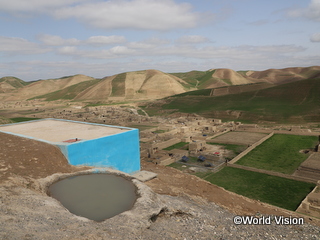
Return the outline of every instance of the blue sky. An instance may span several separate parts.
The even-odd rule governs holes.
[[[206,70],[214,68],[230,68],[234,70],[263,70],[271,68],[302,67],[320,65],[320,0],[202,0],[54,0],[12,0],[8,1],[0,0],[0,76],[15,76],[27,81],[41,79],[57,78],[70,75],[81,74],[99,78],[123,72],[150,69],[155,69],[167,72],[184,72],[194,70]]]

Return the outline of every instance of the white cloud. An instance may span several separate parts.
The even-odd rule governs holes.
[[[130,1],[126,0],[118,1],[112,0],[110,1],[89,3],[75,6],[67,7],[56,10],[54,15],[59,19],[70,18],[75,18],[97,28],[107,29],[126,28],[156,30],[168,30],[178,28],[188,28],[195,27],[200,17],[199,13],[192,12],[192,5],[185,3],[176,3],[172,0],[165,0],[161,1],[155,0],[134,0]]]
[[[106,45],[111,44],[122,43],[126,42],[126,38],[122,36],[117,36],[113,35],[111,36],[93,36],[89,38],[86,42],[90,44],[101,45]]]
[[[320,42],[320,33],[316,33],[312,35],[310,39],[311,42]]]
[[[293,9],[289,10],[287,14],[291,17],[304,17],[314,21],[320,21],[320,0],[311,0],[310,4],[305,8],[301,8]]]
[[[110,51],[111,53],[116,54],[124,55],[131,54],[135,52],[133,49],[129,49],[128,47],[124,46],[117,46],[110,49]]]
[[[63,39],[63,38],[59,36],[46,34],[42,34],[37,37],[39,41],[40,41],[46,45],[51,46],[62,46],[66,45],[68,46],[85,45],[102,46],[112,44],[122,43],[126,42],[126,38],[122,36],[114,36],[116,35],[108,36],[92,36],[85,40],[81,40],[73,38],[69,39]]]
[[[81,42],[80,41],[74,38],[70,39],[64,39],[59,36],[46,34],[43,34],[38,36],[38,39],[45,44],[50,46],[54,46],[71,45],[77,45]]]
[[[74,54],[78,55],[78,51],[76,47],[74,46],[65,46],[60,48],[59,47],[58,52],[59,54],[70,55],[74,55]]]
[[[4,11],[13,13],[20,12],[47,12],[47,11],[61,7],[68,6],[72,4],[80,3],[89,0],[11,0],[7,1],[3,0],[5,1],[0,1],[0,11]]]
[[[44,48],[35,43],[34,43],[22,38],[8,37],[0,36],[0,52],[6,53],[7,54],[16,55],[37,54],[44,53],[49,51],[49,49]]]
[[[210,42],[210,40],[206,37],[198,35],[189,35],[187,36],[183,36],[176,40],[178,41],[175,42],[179,43],[184,44],[190,44],[203,43]]]
[[[143,49],[158,48],[162,45],[165,45],[170,43],[170,41],[165,39],[155,38],[151,38],[146,40],[141,41],[133,42],[128,43],[127,45],[129,48],[138,49]]]

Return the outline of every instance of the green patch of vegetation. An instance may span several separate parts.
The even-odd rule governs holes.
[[[199,82],[198,87],[198,89],[202,89],[207,87],[214,82],[216,81],[218,81],[211,76],[215,73],[215,70],[212,71],[206,71],[204,75],[196,80],[200,81]]]
[[[232,85],[232,83],[230,79],[220,79],[229,85]]]
[[[118,74],[112,81],[112,89],[111,96],[116,97],[126,96],[125,95],[125,85],[126,73],[120,73],[122,74]]]
[[[153,131],[153,133],[165,133],[167,131],[165,130],[155,130],[157,131]]]
[[[84,107],[93,107],[97,106],[112,105],[117,105],[126,104],[130,102],[121,102],[107,103],[101,102],[97,102],[95,103],[89,103]],[[119,106],[122,107],[130,107],[128,106]]]
[[[198,79],[199,79],[207,72],[201,71],[189,71],[191,72],[181,73],[170,73],[170,74],[180,78],[181,79],[185,81],[190,85],[188,86],[184,86],[188,88],[192,87],[196,87],[198,83]]]
[[[29,84],[28,82],[24,82],[24,81],[18,78],[11,76],[6,76],[8,77],[4,77],[0,78],[0,82],[6,82],[12,86],[12,87],[17,88],[21,88]]]
[[[22,122],[35,120],[42,119],[40,118],[33,118],[21,117],[17,117],[15,118],[10,118],[10,120],[16,123],[18,122]]]
[[[145,116],[146,115],[145,112],[140,109],[137,110],[137,111],[139,115]]]
[[[212,90],[213,89],[203,89],[199,90],[191,91],[175,95],[175,97],[191,96],[210,96],[210,94]]]
[[[220,171],[206,177],[206,180],[212,183],[222,187],[228,190],[244,196],[277,206],[283,208],[293,211],[299,206],[301,202],[306,196],[315,186],[315,184],[297,181],[255,172],[229,167],[225,167]]]
[[[177,143],[173,145],[163,149],[164,150],[170,151],[170,150],[174,149],[178,149],[186,145],[187,144],[189,143],[185,142],[180,142],[178,143]]]
[[[158,126],[146,125],[129,125],[130,128],[137,128],[141,131],[148,129],[157,127]]]
[[[181,171],[187,168],[182,166],[184,166],[184,164],[177,162],[175,162],[170,164],[167,166],[180,170]]]
[[[292,135],[280,134],[276,134],[268,139],[260,145],[258,146],[238,161],[237,160],[236,164],[248,166],[287,174],[292,174],[299,166],[302,162],[306,160],[309,155],[299,152],[300,150],[314,148],[317,142],[318,138],[315,136],[304,136]]]
[[[242,74],[240,75],[246,76],[246,75],[248,71],[237,71],[237,73]]]

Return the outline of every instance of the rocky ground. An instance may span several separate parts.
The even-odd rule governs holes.
[[[320,219],[305,217],[303,225],[276,225],[274,220],[270,225],[234,225],[233,218],[237,215],[246,215],[258,217],[283,216],[302,217],[302,215],[275,207],[234,194],[198,178],[181,172],[173,168],[160,166],[145,162],[142,163],[142,169],[158,173],[158,177],[143,184],[138,183],[150,192],[149,200],[140,213],[127,212],[98,223],[72,214],[63,207],[54,199],[46,195],[45,190],[41,184],[45,179],[58,172],[65,174],[82,170],[84,168],[78,168],[68,165],[67,160],[51,145],[1,133],[0,138],[0,239],[320,239]]]

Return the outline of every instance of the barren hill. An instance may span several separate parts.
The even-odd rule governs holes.
[[[312,66],[314,67],[309,67],[301,68],[303,67],[298,67],[279,69],[270,69],[263,71],[256,71],[248,75],[251,78],[257,79],[269,82],[277,85],[292,82],[301,80],[306,79],[318,77],[320,76],[320,66]]]
[[[241,75],[241,74],[230,69],[216,69],[212,76],[212,77],[217,78],[225,82],[227,86],[228,85],[239,85],[251,83],[257,82],[248,77]]]
[[[15,77],[8,77],[10,76],[6,77],[0,78],[0,93],[9,92],[10,92],[16,89],[21,88],[29,84],[20,79]]]
[[[41,98],[47,100],[56,100],[61,99],[82,101],[87,100],[96,101],[115,100],[158,99],[195,90],[206,89],[217,89],[210,94],[218,96],[238,93],[248,91],[252,88],[256,90],[292,82],[320,77],[320,66],[314,66],[312,67],[297,67],[281,69],[270,69],[263,71],[236,71],[224,68],[218,69],[211,69],[207,71],[193,71],[182,73],[166,73],[156,70],[148,70],[129,72],[125,72],[101,79],[95,79],[91,77],[83,75],[78,75],[57,79],[41,80],[33,82],[29,84],[13,77],[0,78],[0,100],[24,100],[32,98]],[[249,87],[244,85],[255,84]],[[244,86],[239,88],[240,84]]]
[[[27,85],[26,87],[20,88],[16,91],[9,97],[5,100],[22,100],[32,98],[41,95],[56,91],[84,81],[92,80],[93,78],[88,76],[82,75],[76,75],[74,76],[66,77],[58,79],[40,80]]]
[[[44,98],[48,100],[62,99],[87,100],[112,100],[135,99],[154,99],[161,98],[181,93],[186,91],[182,84],[187,84],[186,82],[172,75],[155,70],[146,70],[144,71],[139,71],[123,73],[104,78],[100,80],[95,80],[79,83],[75,86],[69,87],[49,94],[37,96],[40,98]]]

